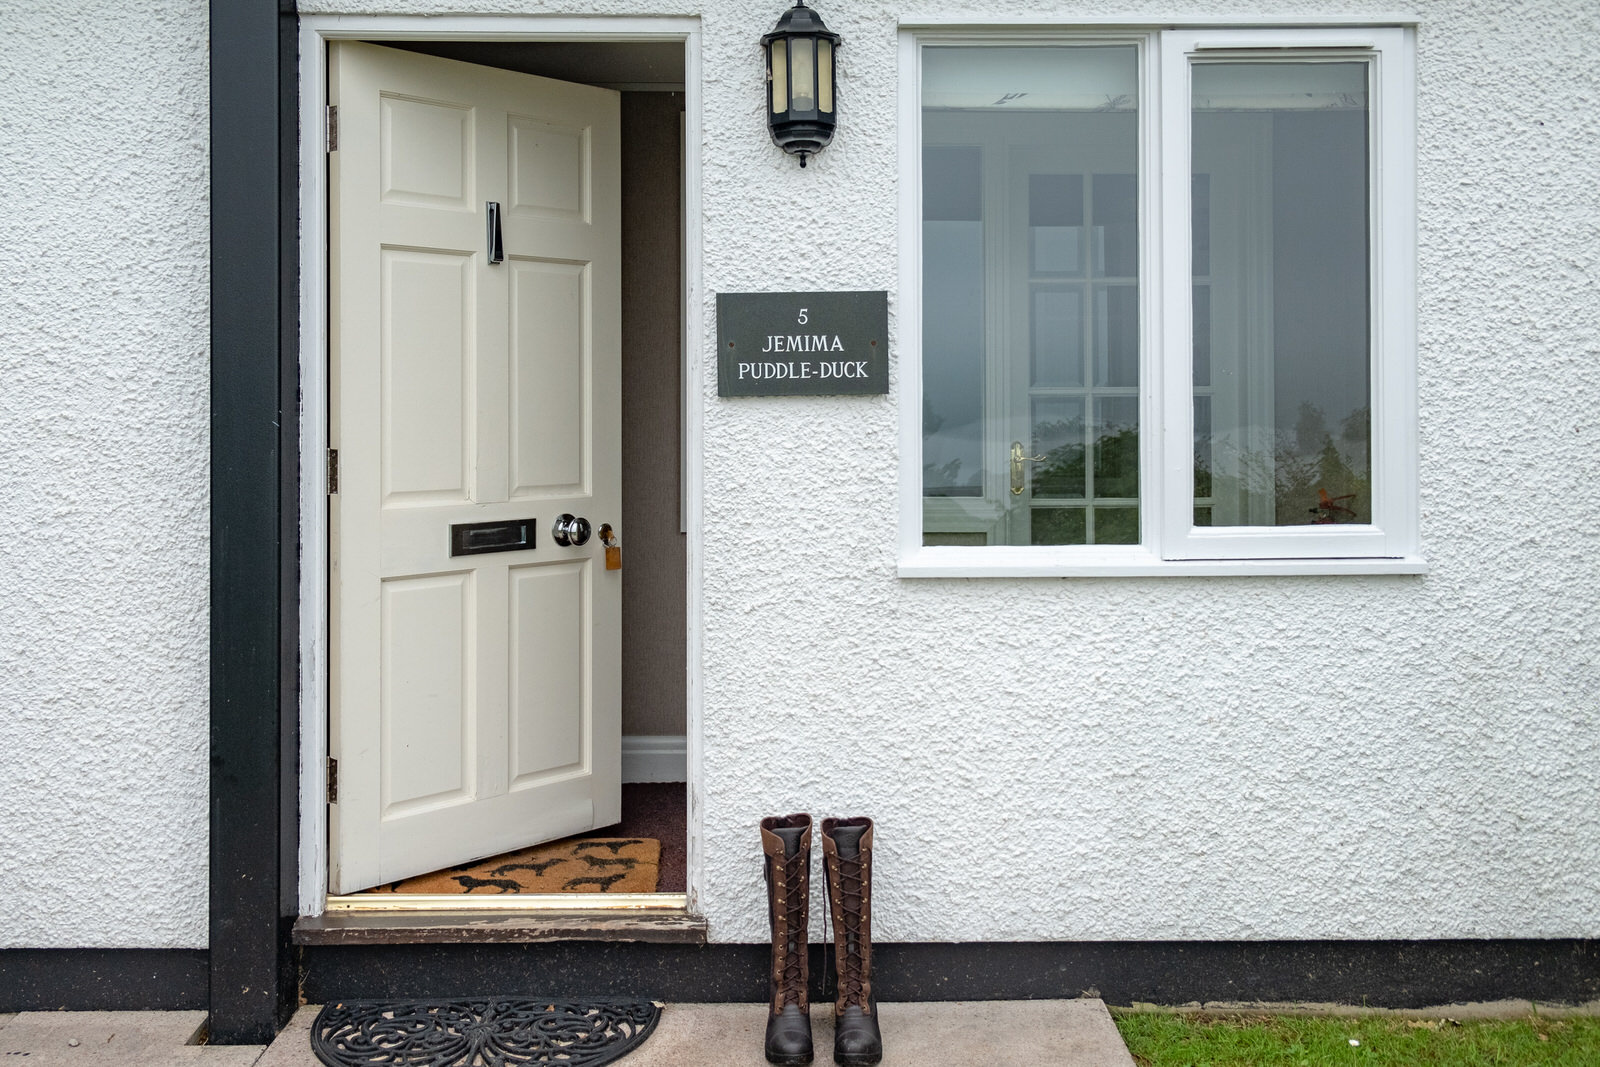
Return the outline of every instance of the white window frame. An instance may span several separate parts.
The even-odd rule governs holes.
[[[1131,31],[1125,25],[1111,30],[1091,26],[902,28],[900,39],[900,285],[899,302],[900,527],[898,572],[902,577],[1085,576],[1220,574],[1423,573],[1428,569],[1418,552],[1415,355],[1415,164],[1414,31],[1406,26],[1229,26]],[[922,432],[921,59],[925,47],[1074,43],[1137,44],[1141,95],[1139,147],[1141,332],[1141,544],[1133,545],[1043,546],[923,546]],[[1297,53],[1371,59],[1374,71],[1369,105],[1371,197],[1372,525],[1193,528],[1192,389],[1189,223],[1189,76],[1192,58],[1291,58]]]

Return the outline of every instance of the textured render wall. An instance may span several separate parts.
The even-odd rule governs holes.
[[[704,352],[705,869],[700,901],[718,940],[759,940],[764,932],[754,824],[763,813],[869,813],[880,823],[876,929],[882,939],[1562,937],[1600,935],[1599,676],[1596,665],[1595,461],[1600,390],[1600,90],[1586,46],[1600,33],[1600,12],[1590,0],[1543,0],[1533,5],[1419,1],[1421,507],[1427,577],[903,581],[894,575],[897,416],[894,397],[720,401]],[[713,337],[712,294],[727,289],[896,288],[895,20],[928,13],[1104,15],[1103,4],[1046,0],[917,5],[867,0],[818,8],[845,40],[838,140],[804,172],[769,146],[761,121],[757,41],[784,5],[728,0],[705,10],[704,326]],[[1119,9],[1180,23],[1187,14],[1319,14],[1330,6],[1311,2],[1179,4],[1129,0]],[[455,2],[454,11],[558,11],[552,5]],[[646,13],[648,0],[601,0],[587,12]],[[381,0],[356,11],[424,11],[422,1]],[[1390,5],[1346,0],[1338,12],[1385,14]]]
[[[206,3],[202,0],[128,0],[107,6],[25,0],[0,7],[0,501],[0,947],[194,947],[206,944],[207,852],[208,276]]]
[[[1589,486],[1600,446],[1600,81],[1586,49],[1600,31],[1600,8],[1588,0],[1544,0],[1532,6],[1419,2],[1421,526],[1429,576],[1106,580],[898,580],[894,575],[897,416],[894,398],[722,402],[706,377],[706,911],[718,939],[757,940],[765,933],[753,825],[766,812],[869,813],[880,822],[876,933],[886,939],[1565,937],[1600,934],[1600,824],[1593,801],[1600,786],[1600,629],[1592,619],[1600,582],[1594,550],[1600,500]],[[895,17],[908,9],[891,3],[829,4],[818,9],[846,37],[837,142],[803,172],[763,143],[751,39],[777,5],[749,4],[730,22],[708,19],[706,269],[708,289],[896,287]],[[1121,4],[1153,16],[1384,11],[1392,4]],[[955,7],[975,14],[1105,14],[1101,4],[999,0]]]

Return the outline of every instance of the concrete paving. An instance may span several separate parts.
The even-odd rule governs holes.
[[[882,1067],[932,1067],[936,1065],[983,1065],[987,1067],[1134,1067],[1134,1063],[1102,1001],[1084,1000],[880,1004],[879,1012],[885,1050]],[[620,1062],[628,1067],[765,1067],[762,1046],[766,1014],[761,1005],[668,1005],[654,1034],[641,1047]],[[813,1036],[817,1065],[831,1064],[833,1025],[831,1008],[813,1009]]]
[[[207,1067],[253,1067],[262,1056],[263,1046],[211,1046],[198,1044],[207,1016],[204,1011],[171,1012],[22,1012],[8,1018],[0,1030],[0,1062],[18,1067],[172,1067],[203,1064]]]
[[[1133,1062],[1102,1002],[1095,999],[1044,1001],[882,1004],[878,1007],[886,1046],[882,1067],[928,1067],[955,1064],[981,1064],[985,1067],[1133,1067]],[[204,1012],[27,1012],[0,1018],[0,1055],[17,1057],[0,1062],[30,1067],[78,1067],[89,1064],[140,1067],[199,1064],[209,1067],[321,1067],[309,1047],[309,1031],[318,1009],[312,1005],[299,1010],[269,1047],[195,1045],[204,1024]],[[618,1063],[625,1067],[763,1067],[762,1040],[765,1017],[760,1004],[669,1004],[650,1039]],[[813,1028],[819,1067],[831,1064],[832,1012],[823,1006],[814,1011]]]

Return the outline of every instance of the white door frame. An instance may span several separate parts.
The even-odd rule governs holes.
[[[698,912],[698,890],[703,869],[702,760],[702,607],[701,584],[703,305],[701,215],[701,27],[697,17],[398,16],[303,15],[299,34],[300,220],[300,381],[301,385],[300,498],[300,753],[299,914],[318,915],[324,911],[328,878],[327,762],[329,695],[327,450],[328,434],[328,224],[325,128],[327,43],[332,40],[468,40],[572,42],[682,41],[684,52],[682,428],[684,518],[686,534],[686,724],[688,797],[687,886],[689,911]]]

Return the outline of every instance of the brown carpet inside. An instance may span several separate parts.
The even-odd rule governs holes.
[[[622,837],[641,837],[659,840],[661,847],[657,893],[686,893],[687,788],[685,782],[671,783],[632,783],[622,785],[622,821],[614,826],[598,829],[593,833]]]
[[[622,821],[584,834],[369,889],[372,893],[491,894],[582,892],[645,893],[686,893],[687,800],[685,783],[634,783],[622,785]]]

